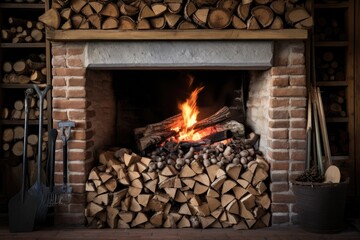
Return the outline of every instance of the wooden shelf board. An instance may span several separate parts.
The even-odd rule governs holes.
[[[318,86],[335,86],[333,87],[340,86],[348,86],[348,85],[347,81],[317,81],[316,84]]]
[[[41,42],[39,43],[1,43],[0,46],[2,48],[45,48],[46,45],[45,42]]]
[[[349,41],[319,41],[321,42],[316,42],[315,45],[317,47],[347,47],[349,43],[347,42]]]
[[[344,2],[332,3],[318,3],[314,4],[315,9],[321,9],[338,8],[347,8],[349,7],[349,3],[346,1],[342,1]]]
[[[308,39],[308,30],[296,29],[268,30],[141,30],[131,30],[127,31],[117,30],[97,30],[47,30],[47,39],[54,41],[80,41],[103,40],[160,40],[279,40],[302,39]]]
[[[333,123],[346,123],[350,120],[346,117],[326,117],[326,122]]]
[[[0,122],[0,124],[7,125],[22,125],[24,124],[24,120],[22,119],[18,119],[20,120],[16,119],[17,120],[10,119],[1,119]],[[37,120],[29,120],[29,125],[38,125],[39,123],[39,121]],[[43,120],[43,125],[46,125],[47,124],[47,120]]]
[[[45,8],[45,4],[41,3],[0,3],[0,8],[13,9],[43,9]]]
[[[0,88],[13,89],[22,89],[33,88],[33,85],[35,84],[6,84],[2,83],[4,84],[0,84]],[[45,88],[46,86],[46,84],[36,84],[41,88]]]

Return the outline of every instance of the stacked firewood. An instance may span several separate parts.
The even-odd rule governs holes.
[[[47,72],[46,63],[46,59],[45,54],[32,54],[26,59],[21,59],[15,62],[7,61],[3,62],[2,68],[4,73],[2,80],[3,83],[14,84],[24,84],[33,83],[38,84],[46,82],[46,76]]]
[[[43,23],[38,21],[29,20],[21,18],[9,17],[7,22],[10,28],[1,30],[1,38],[3,42],[19,43],[23,43],[40,42],[44,41],[44,35],[45,37],[44,31],[45,27]]]
[[[305,1],[297,0],[221,0],[99,0],[95,1],[79,0],[53,0],[51,9],[38,18],[38,19],[48,26],[53,29],[118,29],[122,30],[165,29],[175,29],[182,30],[202,28],[221,29],[229,28],[238,29],[273,29],[294,28],[306,29],[313,27],[313,19],[306,7]]]
[[[10,108],[4,107],[1,109],[1,119],[15,119],[13,120],[25,119],[25,105],[24,100],[16,100],[13,104],[13,109],[8,109]],[[39,101],[34,98],[33,98],[30,103],[29,110],[29,119],[32,120],[38,119],[40,114],[39,106]],[[44,110],[43,119],[46,120],[48,115],[44,113],[47,111],[47,101],[48,100],[44,99],[43,106],[43,112]]]
[[[12,128],[5,128],[2,133],[2,157],[9,159],[8,162],[9,165],[14,166],[18,165],[22,161],[24,141],[24,128],[21,126],[17,126]],[[29,134],[27,138],[28,142],[26,156],[29,160],[34,159],[37,155],[38,136],[35,134]],[[47,151],[48,133],[46,130],[43,134],[42,152],[41,154],[43,160],[46,160],[47,156]]]
[[[344,88],[340,88],[332,91],[325,91],[323,95],[324,111],[326,116],[329,117],[345,117],[347,116],[346,101],[346,92]]]
[[[331,51],[326,49],[325,51],[319,51],[317,54],[316,64],[317,70],[317,80],[320,81],[345,81],[346,79],[345,69],[344,67],[345,65],[344,56],[335,51]]]
[[[199,148],[195,147],[169,152],[161,147],[145,156],[138,155],[125,148],[108,150],[100,153],[99,158],[100,165],[95,167],[91,170],[86,183],[87,203],[85,214],[89,227],[100,228],[106,227],[117,228],[161,228],[223,228],[232,227],[236,229],[245,229],[269,226],[271,216],[269,210],[271,202],[267,190],[269,166],[267,162],[253,147],[254,141],[243,139],[229,139],[228,143],[217,143]]]

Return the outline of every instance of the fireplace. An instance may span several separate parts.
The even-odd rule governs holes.
[[[127,138],[124,123],[117,121],[119,112],[124,113],[119,107],[119,99],[126,104],[126,97],[141,86],[130,84],[124,93],[114,93],[114,87],[119,90],[127,80],[131,82],[131,77],[156,76],[168,77],[167,81],[189,72],[196,75],[204,76],[208,75],[215,76],[228,75],[236,81],[229,80],[230,87],[239,80],[247,79],[247,124],[260,136],[260,149],[270,164],[270,183],[272,224],[283,224],[296,223],[296,210],[290,181],[291,177],[298,174],[304,169],[305,150],[306,96],[305,46],[302,40],[292,41],[152,41],[148,42],[138,41],[102,42],[81,42],[77,43],[63,42],[54,42],[52,47],[53,63],[53,119],[55,128],[60,120],[71,120],[77,122],[69,146],[69,180],[73,189],[72,202],[68,205],[59,206],[57,210],[57,219],[59,223],[76,224],[84,224],[85,190],[85,182],[100,150],[118,143],[118,138]],[[56,160],[56,182],[61,185],[62,177],[62,162],[61,141],[58,140]],[[167,97],[176,102],[178,97],[170,93]],[[162,87],[171,86],[162,83]],[[131,142],[121,142],[126,145]],[[120,128],[115,125],[122,124]]]

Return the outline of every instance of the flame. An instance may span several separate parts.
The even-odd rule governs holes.
[[[179,135],[178,140],[191,140],[195,141],[201,139],[201,135],[197,133],[195,133],[193,128],[192,127],[197,121],[197,117],[199,113],[199,111],[197,107],[197,102],[198,94],[202,91],[204,87],[199,87],[201,88],[196,88],[191,94],[189,98],[183,103],[178,105],[180,110],[181,110],[183,119],[183,126],[178,126],[172,129],[179,132]]]

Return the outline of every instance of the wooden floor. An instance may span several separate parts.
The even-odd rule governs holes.
[[[244,240],[254,240],[303,240],[307,239],[314,240],[326,240],[330,239],[341,240],[360,240],[360,232],[355,230],[354,228],[349,228],[339,233],[331,234],[323,234],[311,233],[303,230],[297,226],[293,226],[281,227],[277,226],[262,229],[237,231],[232,229],[224,229],[220,230],[216,229],[208,229],[204,230],[198,229],[128,229],[124,230],[100,229],[74,228],[55,228],[43,229],[28,233],[9,233],[8,228],[0,228],[0,240],[11,239],[37,240],[60,239],[69,240],[67,239],[108,240],[114,240],[118,239],[131,240],[152,240],[156,239],[165,240],[211,240],[215,239]]]

